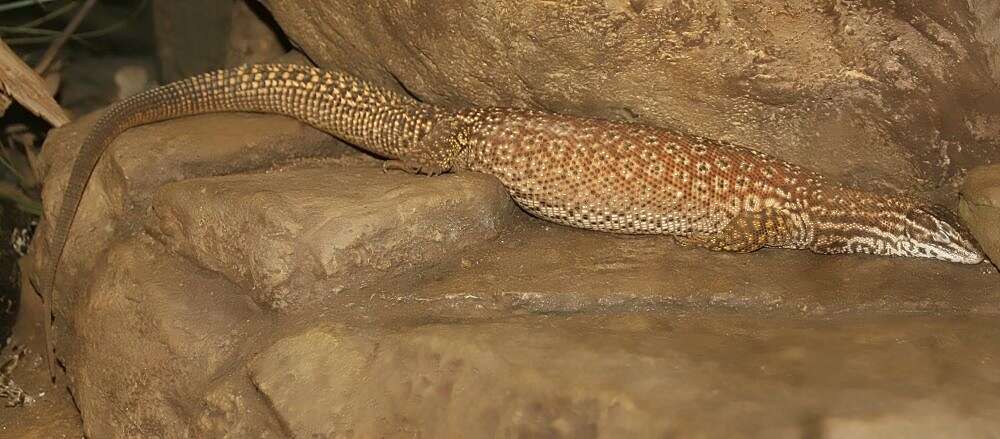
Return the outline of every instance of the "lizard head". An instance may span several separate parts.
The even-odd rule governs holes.
[[[881,197],[849,190],[825,200],[813,212],[817,227],[811,249],[821,253],[863,253],[879,255],[927,258],[966,264],[977,264],[983,261],[984,256],[971,234],[947,208],[904,197]]]
[[[956,263],[977,264],[983,261],[984,256],[977,246],[971,234],[959,221],[956,215],[941,205],[915,205],[906,212],[902,236],[898,244],[898,249],[906,256],[933,258]]]

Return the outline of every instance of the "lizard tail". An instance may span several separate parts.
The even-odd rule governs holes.
[[[365,82],[346,74],[326,71],[307,66],[270,64],[246,66],[206,73],[149,90],[115,104],[105,111],[84,141],[72,165],[67,185],[49,233],[50,263],[43,272],[42,293],[46,308],[50,307],[56,279],[73,222],[91,175],[109,144],[124,131],[135,126],[191,115],[218,112],[253,112],[286,115],[311,125],[379,155],[394,158],[404,154],[432,128],[436,108]],[[49,369],[54,372],[49,322],[45,322],[46,335],[49,345]]]

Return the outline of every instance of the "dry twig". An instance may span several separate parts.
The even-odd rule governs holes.
[[[42,78],[28,66],[2,41],[0,41],[0,93],[9,96],[29,110],[45,119],[52,125],[57,127],[68,123],[69,118],[66,113],[51,96]]]

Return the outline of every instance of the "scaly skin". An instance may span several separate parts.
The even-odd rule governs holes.
[[[967,232],[946,210],[907,198],[881,196],[843,188],[810,171],[750,149],[652,127],[515,109],[481,108],[451,111],[407,98],[343,74],[295,65],[258,65],[208,73],[141,93],[109,108],[85,140],[75,160],[63,199],[49,235],[53,260],[42,277],[42,291],[49,306],[61,258],[79,203],[94,168],[111,140],[131,127],[184,116],[214,112],[255,112],[288,115],[378,155],[395,160],[394,166],[425,173],[465,170],[483,172],[498,177],[521,208],[541,218],[570,226],[616,233],[669,234],[711,249],[747,252],[766,246],[809,249],[819,253],[862,253],[933,258],[960,263],[979,263],[984,258]]]
[[[715,250],[750,252],[765,246],[814,250],[818,253],[863,253],[891,256],[925,257],[963,263],[980,263],[983,257],[968,233],[946,209],[904,197],[881,196],[838,186],[816,173],[750,149],[708,139],[682,135],[661,128],[513,109],[470,109],[456,113],[464,128],[461,132],[463,148],[451,165],[497,176],[522,208],[539,217],[566,225],[609,232],[639,234],[669,234]]]

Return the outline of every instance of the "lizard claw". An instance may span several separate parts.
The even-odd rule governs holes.
[[[704,245],[703,241],[693,237],[687,236],[676,235],[672,235],[675,243],[681,247],[703,247]]]
[[[412,174],[421,174],[431,176],[441,175],[449,170],[440,166],[428,164],[413,164],[413,163],[401,160],[387,160],[382,163],[383,172],[387,172],[390,170],[397,170]]]
[[[387,160],[382,162],[382,169],[384,173],[386,173],[391,170],[395,170],[402,171],[408,173],[417,173],[418,169],[410,165],[403,161],[399,160]]]

